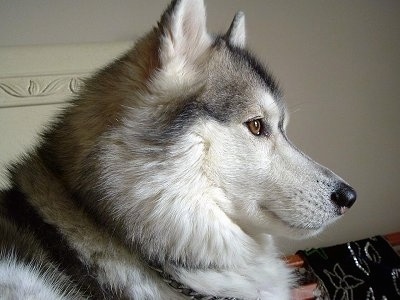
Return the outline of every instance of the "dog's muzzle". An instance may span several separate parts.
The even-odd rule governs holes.
[[[335,191],[331,193],[331,199],[335,204],[339,206],[340,210],[340,213],[343,214],[353,205],[356,200],[357,195],[355,190],[351,187],[344,183],[340,183],[337,187]]]

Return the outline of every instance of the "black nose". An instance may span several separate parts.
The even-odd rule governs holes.
[[[341,208],[341,212],[344,213],[346,209],[351,207],[354,203],[356,199],[357,195],[355,190],[351,187],[346,184],[342,183],[340,183],[336,188],[336,189],[331,195],[331,200]]]

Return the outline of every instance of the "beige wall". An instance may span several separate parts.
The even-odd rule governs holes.
[[[281,1],[249,1],[207,0],[210,30],[224,31],[235,11],[243,10],[247,17],[249,46],[268,64],[280,81],[285,91],[289,108],[292,113],[288,135],[307,153],[321,163],[327,165],[351,183],[358,191],[359,199],[353,209],[342,219],[317,238],[303,242],[282,240],[285,252],[308,246],[320,246],[400,230],[400,198],[397,194],[400,181],[400,123],[398,115],[400,110],[400,1]],[[168,1],[150,1],[146,0],[114,1],[87,0],[83,1],[59,0],[38,0],[28,1],[0,0],[0,46],[40,44],[98,42],[128,40],[138,36],[153,25]],[[6,122],[15,122],[11,117]]]

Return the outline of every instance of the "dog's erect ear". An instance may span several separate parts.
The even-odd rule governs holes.
[[[210,38],[206,29],[206,17],[205,8],[203,0],[175,0],[170,5],[163,15],[159,24],[160,35],[160,47],[159,52],[161,65],[164,66],[176,58],[181,58],[187,61],[194,61],[210,43]]]
[[[226,37],[231,44],[238,47],[242,48],[245,47],[246,39],[245,20],[245,16],[243,12],[239,11],[240,12],[237,12],[233,20],[227,33],[226,32]]]

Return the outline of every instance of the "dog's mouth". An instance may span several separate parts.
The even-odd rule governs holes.
[[[294,222],[292,223],[278,215],[278,214],[271,209],[263,205],[259,206],[265,215],[266,214],[270,219],[272,217],[274,220],[278,222],[292,230],[298,230],[310,232],[320,231],[325,225],[326,223],[330,223],[329,221],[327,222],[304,222],[300,223],[298,222]],[[338,212],[337,216],[332,217],[332,219],[335,219],[340,216]]]

